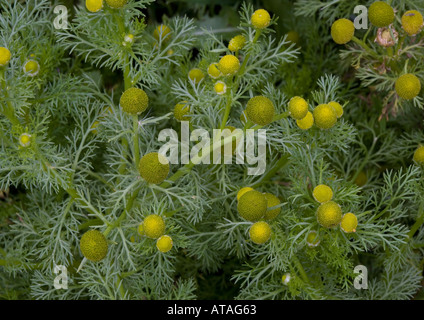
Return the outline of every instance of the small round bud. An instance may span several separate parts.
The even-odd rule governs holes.
[[[167,40],[170,38],[169,34],[171,33],[171,29],[167,26],[162,24],[162,25],[159,26],[154,30],[153,35],[156,40],[159,41],[159,39],[162,39],[162,41]]]
[[[226,76],[233,75],[237,73],[240,67],[240,62],[238,58],[233,55],[226,55],[220,59],[218,67],[221,73]]]
[[[308,110],[308,104],[303,98],[296,96],[289,101],[288,107],[291,117],[297,120],[303,119],[307,114]]]
[[[355,28],[353,22],[347,19],[342,19],[336,20],[333,24],[331,28],[331,35],[334,41],[338,44],[345,44],[351,41],[354,35]]]
[[[327,104],[319,104],[313,111],[313,115],[316,126],[321,129],[329,129],[333,127],[336,123],[337,121],[337,114],[334,108],[330,106]]]
[[[255,223],[250,227],[249,231],[250,239],[256,244],[263,244],[269,240],[271,236],[271,228],[268,223],[267,223],[263,221],[260,221]]]
[[[209,65],[207,70],[208,74],[211,78],[216,79],[220,77],[222,75],[221,72],[218,67],[220,65],[217,63],[213,63]]]
[[[335,112],[336,112],[337,118],[341,118],[343,114],[343,108],[338,102],[332,101],[328,103],[329,106],[334,108]]]
[[[408,73],[410,74],[405,74],[399,77],[396,82],[395,85],[395,89],[398,96],[404,99],[409,100],[415,98],[419,93],[421,89],[421,84],[419,79],[413,74]]]
[[[28,147],[31,143],[31,135],[27,133],[22,133],[19,138],[19,144],[23,147]]]
[[[422,31],[421,30],[423,26],[423,17],[419,11],[415,10],[411,10],[406,12],[405,13],[402,17],[401,22],[402,22],[402,26],[406,33],[411,36],[417,34]]]
[[[145,235],[150,238],[155,239],[159,238],[160,237],[164,234],[165,230],[165,223],[162,217],[156,214],[151,214],[146,217],[143,222],[144,232]]]
[[[413,158],[413,160],[419,164],[423,165],[424,163],[424,146],[419,146],[414,153]]]
[[[126,112],[132,115],[137,115],[143,112],[147,109],[149,100],[147,95],[144,90],[137,88],[133,87],[126,90],[122,95],[120,99],[120,107]]]
[[[246,109],[246,113],[249,120],[258,125],[264,126],[272,122],[275,113],[275,109],[273,104],[271,100],[263,96],[255,96],[248,101]]]
[[[342,214],[341,207],[336,203],[332,201],[328,201],[320,205],[320,206],[317,211],[317,217],[318,223],[322,226],[326,228],[331,228],[339,224],[341,220],[342,216]]]
[[[352,213],[347,213],[342,217],[340,225],[341,229],[346,233],[351,233],[356,232],[356,230],[358,223],[357,217]]]
[[[24,65],[23,68],[24,73],[28,76],[33,77],[37,75],[39,73],[40,67],[39,63],[35,60],[27,60]]]
[[[157,240],[156,245],[157,249],[163,253],[165,253],[171,250],[173,246],[173,242],[171,237],[167,235],[163,235]]]
[[[237,199],[239,202],[240,197],[249,191],[255,190],[253,188],[249,187],[244,187],[238,191],[237,195]]]
[[[269,26],[271,19],[270,15],[267,11],[263,9],[259,9],[254,12],[251,17],[251,22],[254,27],[258,29],[263,29]]]
[[[267,201],[267,210],[264,216],[264,219],[267,220],[272,220],[276,218],[280,213],[281,211],[281,207],[270,209],[271,208],[280,205],[281,203],[280,199],[274,195],[270,193],[266,193],[264,194]]]
[[[314,122],[314,118],[312,113],[309,110],[306,115],[303,119],[297,120],[296,119],[296,123],[300,129],[304,130],[308,130],[309,129],[313,126]]]
[[[139,163],[139,171],[140,175],[146,182],[154,184],[160,184],[165,180],[169,173],[170,167],[169,162],[167,158],[161,154],[156,152],[151,152],[142,157]]]
[[[214,88],[215,92],[219,95],[222,95],[226,93],[227,89],[227,87],[225,83],[221,81],[217,81],[214,86]]]
[[[93,13],[97,12],[101,10],[103,6],[103,0],[86,0],[86,2],[85,2],[87,10]]]
[[[177,121],[190,121],[190,106],[189,106],[187,101],[183,101],[175,105],[174,110],[174,117],[175,117]]]
[[[317,186],[316,186],[313,191],[313,195],[314,199],[320,203],[324,203],[329,201],[331,200],[333,196],[333,192],[331,188],[329,186],[322,184]]]
[[[80,240],[80,248],[82,253],[84,257],[91,261],[96,262],[103,260],[105,258],[108,251],[108,245],[107,241],[105,237],[102,233],[97,230],[90,230],[83,234]]]
[[[307,236],[306,239],[307,245],[311,248],[316,247],[320,244],[320,240],[316,231],[310,231]]]
[[[237,35],[231,39],[229,43],[228,48],[230,51],[235,52],[242,49],[245,45],[246,39],[243,35]]]
[[[262,218],[265,214],[267,210],[267,201],[265,197],[262,193],[255,190],[251,190],[242,195],[239,200],[237,207],[237,209],[241,217],[249,221],[256,221]]]
[[[4,47],[0,47],[0,67],[2,67],[8,64],[11,58],[11,53],[8,49]]]
[[[381,27],[386,27],[390,25],[394,20],[394,11],[392,7],[388,4],[382,1],[376,1],[369,7],[368,14],[370,22],[375,26],[380,28]]]

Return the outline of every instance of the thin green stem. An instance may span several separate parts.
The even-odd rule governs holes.
[[[359,39],[354,36],[353,35],[352,39],[355,43],[362,47],[367,53],[376,58],[379,58],[378,54],[374,51],[363,41]]]
[[[137,168],[138,165],[140,160],[139,143],[138,129],[139,127],[138,121],[138,117],[139,116],[135,115],[133,117],[133,137],[134,155],[134,160],[136,168]]]
[[[424,222],[424,206],[422,202],[419,207],[419,214],[417,219],[413,226],[411,228],[408,234],[408,239],[411,239],[419,228],[421,227]]]

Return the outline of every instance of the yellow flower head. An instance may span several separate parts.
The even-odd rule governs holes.
[[[174,112],[174,117],[179,121],[190,121],[190,106],[189,106],[187,101],[183,101],[175,105]]]
[[[329,201],[331,200],[333,196],[333,192],[331,188],[328,186],[323,184],[319,184],[321,185],[316,186],[313,191],[313,195],[314,199],[320,203],[324,203]]]
[[[169,34],[171,33],[171,29],[167,26],[162,24],[155,29],[153,33],[154,38],[158,41],[161,39],[163,40],[161,41],[167,40],[170,38]]]
[[[160,237],[164,234],[165,230],[165,223],[162,217],[156,214],[151,214],[146,217],[143,222],[144,232],[145,235],[150,238],[155,239],[159,238]]]
[[[424,164],[424,146],[419,146],[414,153],[413,158],[414,161],[420,164]]]
[[[219,95],[222,95],[226,93],[227,87],[225,83],[221,81],[217,81],[214,86],[214,87],[215,92]]]
[[[281,211],[281,207],[280,207],[273,209],[269,209],[271,208],[281,204],[281,202],[279,198],[274,195],[270,193],[266,193],[264,194],[267,201],[267,210],[264,216],[264,219],[267,220],[272,220],[276,218],[279,214]]]
[[[337,115],[335,109],[327,104],[319,104],[313,111],[313,115],[316,126],[321,129],[329,129],[333,127],[336,123],[337,121]]]
[[[356,230],[358,223],[357,217],[352,213],[347,213],[342,217],[341,221],[340,226],[342,230],[346,233],[349,233],[356,232]]]
[[[315,231],[310,231],[307,236],[306,239],[307,245],[310,247],[315,247],[319,245],[320,241],[319,236],[318,238],[318,233]]]
[[[366,173],[364,171],[360,171],[356,178],[354,182],[358,187],[360,187],[364,186],[367,182],[368,179]]]
[[[423,26],[423,17],[419,11],[415,10],[411,10],[406,12],[405,13],[402,17],[401,22],[402,20],[402,26],[406,33],[411,36],[419,33],[421,30]]]
[[[153,184],[159,184],[165,180],[169,173],[170,167],[169,162],[167,158],[161,154],[156,152],[152,152],[147,154],[142,157],[139,163],[139,172],[141,177],[147,182]]]
[[[163,235],[157,240],[156,245],[157,249],[163,253],[165,253],[171,250],[173,246],[173,242],[171,237],[167,235]]]
[[[97,230],[90,230],[83,234],[80,240],[80,248],[82,253],[84,257],[91,261],[96,262],[100,261],[105,258],[108,251],[108,245],[107,241],[105,237],[102,233]]]
[[[22,133],[19,138],[19,144],[23,147],[28,147],[31,143],[31,135],[27,133]]]
[[[125,35],[123,43],[124,46],[132,45],[132,44],[134,41],[134,35],[132,34],[128,34],[126,35]]]
[[[246,192],[254,190],[253,188],[249,187],[244,187],[240,189],[237,194],[237,199],[239,202],[240,197],[246,193]]]
[[[40,67],[39,63],[35,60],[30,60],[26,61],[23,67],[23,70],[25,74],[31,77],[33,77],[37,75],[40,69]]]
[[[241,196],[238,202],[237,209],[241,217],[249,221],[256,221],[262,218],[265,214],[267,210],[267,201],[265,197],[262,193],[255,190],[252,190],[247,192]]]
[[[331,28],[331,35],[334,41],[338,44],[343,44],[347,43],[353,39],[355,28],[353,22],[347,19],[343,18],[343,19],[336,20],[333,24]]]
[[[303,119],[297,120],[296,121],[297,124],[299,128],[303,130],[307,130],[311,128],[313,126],[314,122],[313,114],[309,111],[308,111],[306,115]]]
[[[8,49],[4,47],[0,47],[0,67],[6,66],[5,65],[9,62],[11,58],[11,54],[9,50]]]
[[[370,22],[375,26],[380,28],[389,26],[394,20],[394,11],[392,7],[388,4],[382,1],[376,1],[369,7],[368,14]]]
[[[245,45],[246,39],[243,35],[237,35],[231,39],[229,43],[228,48],[230,51],[235,52],[242,49]]]
[[[190,80],[197,84],[205,77],[204,73],[200,69],[196,68],[194,68],[190,70],[188,76]]]
[[[103,6],[103,0],[86,0],[86,6],[87,10],[93,13],[97,12],[101,10]]]
[[[341,220],[342,216],[342,214],[341,207],[336,203],[332,201],[328,201],[320,205],[320,206],[317,211],[317,217],[318,223],[322,226],[326,228],[331,228],[339,224]]]
[[[233,75],[237,73],[240,67],[240,62],[238,58],[233,55],[225,55],[225,56],[221,58],[219,62],[218,67],[220,71],[223,75],[228,76]]]
[[[207,71],[209,76],[214,79],[216,79],[220,77],[221,76],[221,72],[218,67],[220,65],[217,63],[211,63],[208,67]]]
[[[307,114],[308,110],[308,103],[302,98],[298,96],[291,98],[288,105],[288,109],[290,113],[291,117],[297,120],[303,119]]]
[[[127,0],[106,0],[106,2],[111,8],[115,9],[119,9],[123,7],[127,4]]]
[[[137,88],[133,87],[126,90],[122,95],[120,99],[120,107],[127,113],[133,115],[137,115],[143,112],[147,109],[149,100],[147,95],[144,90]]]
[[[263,221],[262,221],[254,223],[250,228],[249,231],[250,239],[256,244],[263,244],[269,240],[271,236],[271,228],[268,223],[267,223]]]
[[[272,122],[275,113],[275,109],[273,104],[271,100],[263,96],[255,96],[248,101],[246,109],[246,113],[249,120],[258,125],[264,126]]]
[[[332,101],[328,103],[329,106],[334,108],[334,109],[336,112],[337,118],[341,118],[343,114],[343,108],[338,102]]]
[[[263,29],[269,26],[271,19],[270,15],[267,11],[263,9],[259,9],[254,12],[251,17],[251,22],[254,27],[258,29]]]
[[[421,84],[419,79],[413,74],[408,73],[410,74],[405,74],[399,77],[396,82],[395,85],[395,89],[398,96],[404,99],[409,100],[415,98],[419,93],[421,89]]]

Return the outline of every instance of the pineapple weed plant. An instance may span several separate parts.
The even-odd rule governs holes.
[[[0,127],[0,180],[1,212],[0,255],[1,298],[10,299],[196,299],[209,298],[262,299],[408,299],[419,296],[422,278],[424,238],[424,190],[422,165],[424,161],[421,84],[424,79],[422,25],[423,1],[329,1],[307,0],[233,4],[230,8],[223,6],[221,12],[228,21],[234,21],[234,8],[240,12],[237,25],[224,32],[200,27],[203,22],[168,12],[159,22],[147,20],[145,14],[154,5],[148,0],[86,0],[75,6],[67,29],[55,29],[54,3],[43,0],[1,1],[0,76],[1,82]],[[170,128],[178,130],[188,122],[190,129],[266,130],[266,171],[260,175],[248,175],[249,164],[171,164],[158,151],[165,142],[157,140],[160,130]],[[355,29],[352,15],[357,5],[366,5],[369,17],[368,29]],[[56,264],[67,267],[68,289],[56,289],[53,284]],[[354,288],[357,265],[367,267],[367,289]],[[203,17],[214,11],[213,5],[197,4],[191,11],[180,5],[179,9]],[[233,156],[237,142],[226,138]],[[211,148],[197,158],[210,158]]]

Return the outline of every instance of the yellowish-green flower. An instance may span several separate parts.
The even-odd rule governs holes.
[[[313,115],[309,110],[306,115],[303,119],[297,120],[296,121],[297,124],[299,128],[303,130],[307,130],[311,128],[312,127],[314,123],[314,119]]]
[[[220,71],[223,75],[228,76],[233,75],[237,73],[240,67],[240,62],[238,58],[233,55],[225,55],[225,56],[221,58],[219,62],[218,67]]]
[[[267,210],[267,201],[264,194],[255,190],[252,190],[247,192],[241,196],[238,202],[237,209],[241,217],[249,221],[256,221],[262,218],[265,214]]]
[[[173,246],[173,242],[171,237],[167,235],[163,235],[157,240],[156,245],[157,249],[163,253],[165,253],[171,250]]]
[[[137,115],[143,112],[147,109],[149,100],[147,95],[144,90],[137,88],[133,87],[126,90],[122,95],[120,99],[120,107],[127,113],[133,115]]]
[[[83,234],[80,240],[80,248],[82,253],[84,257],[91,261],[96,262],[103,260],[105,258],[108,251],[108,245],[107,241],[105,237],[102,233],[97,230],[90,230]]]
[[[255,96],[248,101],[246,109],[246,113],[249,120],[258,125],[264,126],[272,122],[275,112],[275,108],[271,100],[263,96]]]
[[[395,89],[398,96],[404,99],[409,100],[415,98],[419,93],[421,89],[421,85],[420,80],[413,74],[409,73],[403,75],[398,78],[395,84]]]
[[[8,49],[4,47],[0,47],[0,67],[2,67],[9,63],[9,62],[11,58],[11,53]]]
[[[146,217],[143,222],[144,232],[144,234],[148,237],[153,239],[157,239],[162,236],[165,232],[165,223],[162,217],[156,214],[151,214]]]
[[[87,10],[93,13],[97,12],[101,10],[103,6],[103,0],[86,0],[86,6]]]
[[[246,192],[254,190],[253,188],[249,187],[244,187],[240,189],[237,194],[237,200],[239,200],[241,196],[245,194]]]
[[[308,103],[302,97],[296,96],[290,99],[288,106],[288,109],[290,113],[291,117],[297,120],[303,119],[307,114],[308,110]]]
[[[260,221],[255,223],[250,227],[249,232],[250,238],[254,243],[259,244],[263,244],[269,240],[271,236],[271,228],[268,223],[267,223],[263,221]]]
[[[235,52],[241,50],[245,46],[246,38],[242,35],[238,35],[234,37],[229,41],[228,49],[233,52]]]
[[[31,143],[31,135],[27,133],[22,133],[19,138],[19,144],[23,147],[28,147]]]
[[[342,230],[346,233],[351,233],[356,232],[356,229],[358,225],[358,221],[356,216],[352,213],[347,213],[342,217],[341,221],[340,226]]]
[[[169,173],[170,167],[169,162],[167,158],[161,154],[156,152],[151,152],[142,157],[139,163],[139,172],[141,177],[147,182],[153,184],[159,184],[165,180]]]
[[[318,223],[322,226],[326,228],[330,228],[334,227],[339,224],[342,218],[342,213],[340,205],[339,205],[333,201],[329,201],[320,205],[320,206],[317,211],[317,217]]]
[[[221,81],[217,81],[214,86],[214,88],[215,92],[219,95],[222,95],[226,93],[227,89],[227,87],[225,83]]]
[[[316,231],[310,231],[307,236],[306,241],[308,246],[312,248],[313,247],[315,247],[319,245],[320,241],[318,234]]]
[[[389,26],[394,20],[394,11],[392,7],[388,4],[382,1],[376,1],[369,7],[368,14],[370,22],[375,26],[379,28]]]
[[[177,120],[178,121],[190,121],[190,106],[189,106],[187,101],[183,101],[175,105],[174,110],[174,116]]]
[[[424,146],[419,146],[414,153],[413,158],[413,160],[419,164],[424,164]]]
[[[211,63],[208,67],[207,71],[209,76],[214,79],[216,79],[220,77],[222,75],[221,72],[218,67],[220,65],[217,63]]]
[[[263,9],[259,9],[254,12],[251,17],[251,22],[254,27],[258,29],[263,29],[269,26],[271,19],[270,15],[267,11]]]
[[[404,29],[407,34],[411,36],[417,34],[422,31],[423,23],[423,17],[419,11],[415,10],[411,10],[406,12],[405,12],[401,20],[403,29]]]
[[[321,185],[316,186],[313,191],[313,195],[314,199],[320,203],[324,203],[329,201],[331,200],[333,196],[333,192],[331,188],[328,186],[323,184],[319,184]]]
[[[281,211],[281,207],[270,209],[271,208],[280,205],[281,203],[280,199],[274,195],[270,193],[266,193],[264,194],[267,201],[267,210],[264,216],[264,219],[267,220],[272,220],[276,218],[280,213]]]
[[[35,60],[34,60],[30,59],[32,60],[27,60],[24,65],[23,68],[24,73],[29,76],[32,77],[36,76],[39,72],[40,71],[40,67],[39,63]]]
[[[313,111],[313,115],[316,126],[321,129],[329,129],[333,127],[336,123],[337,121],[337,114],[334,108],[329,106],[328,104],[319,104]]]
[[[337,118],[341,118],[343,114],[343,108],[340,103],[333,101],[332,101],[328,103],[329,106],[334,108],[334,109],[336,112]]]
[[[334,41],[338,44],[343,44],[347,43],[353,39],[355,28],[353,22],[347,19],[343,18],[343,19],[336,20],[333,24],[331,28],[331,35]]]

